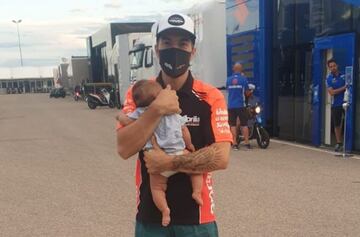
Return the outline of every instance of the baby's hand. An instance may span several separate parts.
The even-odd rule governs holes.
[[[191,144],[185,148],[187,149],[187,150],[191,152],[194,152],[196,150],[193,144]]]
[[[126,114],[124,114],[121,110],[116,117],[115,117],[118,122],[123,126],[126,126],[133,122],[132,118],[131,120]]]

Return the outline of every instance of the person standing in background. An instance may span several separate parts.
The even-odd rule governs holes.
[[[248,83],[247,79],[244,75],[243,71],[243,67],[241,63],[236,62],[233,67],[233,75],[227,78],[226,86],[228,93],[228,103],[229,123],[231,132],[233,136],[233,142],[232,146],[233,150],[239,150],[239,144],[237,144],[237,138],[238,134],[237,129],[237,120],[239,117],[242,135],[244,136],[244,143],[246,148],[251,149],[249,141],[249,130],[247,125],[248,121],[248,114],[246,108],[246,94],[250,92]]]
[[[337,152],[342,149],[342,119],[344,114],[344,110],[342,106],[344,98],[344,93],[347,87],[345,81],[345,75],[340,73],[338,69],[338,65],[334,59],[330,59],[327,63],[330,73],[327,78],[327,89],[330,96],[332,96],[332,101],[331,114],[332,122],[334,126],[336,140],[335,151]]]

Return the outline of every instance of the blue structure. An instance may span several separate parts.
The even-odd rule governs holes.
[[[226,2],[228,24],[227,31],[227,49],[228,71],[228,76],[232,75],[232,65],[236,62],[241,62],[243,65],[245,73],[250,83],[254,84],[256,87],[255,95],[259,97],[264,108],[263,119],[265,121],[271,120],[272,113],[270,103],[270,94],[267,88],[271,87],[271,77],[266,76],[271,74],[270,66],[267,62],[271,60],[270,56],[271,50],[271,33],[272,29],[271,18],[271,14],[272,14],[269,1],[260,0],[248,1],[238,1],[235,0]],[[241,22],[236,21],[237,15],[240,21]],[[246,17],[242,17],[245,13]]]
[[[321,112],[323,109],[323,98],[319,96],[321,91],[323,91],[323,85],[322,78],[324,78],[322,65],[324,61],[324,50],[332,49],[334,57],[341,68],[350,67],[354,68],[355,60],[355,33],[350,33],[341,35],[324,37],[315,39],[315,42],[313,54],[313,83],[314,91],[312,107],[313,107],[313,118],[312,143],[317,146],[321,146],[321,124],[323,115]],[[347,110],[346,132],[345,136],[346,140],[346,150],[351,151],[353,147],[354,129],[354,102],[353,100],[355,91],[352,90],[356,83],[352,83],[350,88],[352,96],[349,99],[350,106]]]
[[[338,63],[340,71],[344,73],[346,69],[351,72],[348,76],[353,79],[353,84],[350,88],[351,94],[351,105],[347,112],[346,131],[346,150],[360,150],[360,96],[355,92],[360,90],[360,83],[357,83],[359,58],[358,50],[360,43],[359,37],[360,31],[360,0],[329,0],[325,1],[311,0],[294,1],[290,0],[279,0],[275,1],[263,0],[226,0],[227,18],[227,34],[228,74],[231,74],[231,67],[236,60],[243,63],[245,67],[245,73],[251,82],[257,86],[257,94],[260,98],[265,110],[263,117],[266,126],[272,135],[282,139],[311,144],[318,146],[333,146],[335,141],[334,135],[324,124],[325,118],[329,121],[329,115],[325,110],[325,100],[327,93],[325,82],[327,71],[326,61],[331,54]]]

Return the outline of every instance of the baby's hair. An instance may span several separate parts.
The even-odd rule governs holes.
[[[132,96],[135,103],[137,107],[146,107],[150,105],[152,101],[156,98],[155,92],[153,91],[159,89],[156,87],[160,86],[156,81],[146,80],[138,80],[134,85],[132,89]]]

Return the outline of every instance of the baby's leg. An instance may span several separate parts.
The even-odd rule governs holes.
[[[158,209],[161,211],[162,215],[162,224],[163,226],[167,226],[170,222],[170,210],[167,203],[166,196],[167,182],[167,178],[161,175],[150,175],[150,186],[153,200]]]
[[[203,205],[203,202],[201,194],[203,182],[203,175],[201,174],[193,174],[191,175],[190,176],[193,190],[192,197],[199,205]]]

